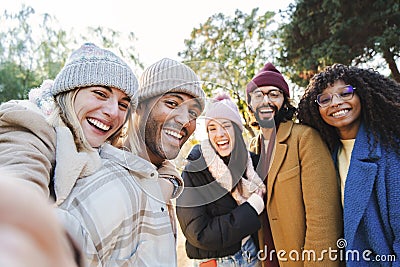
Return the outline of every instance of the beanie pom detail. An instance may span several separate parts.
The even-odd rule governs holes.
[[[225,99],[231,100],[230,96],[228,94],[224,93],[220,93],[216,95],[214,99],[217,101],[221,101]]]
[[[242,119],[240,115],[239,110],[236,104],[231,100],[230,96],[224,93],[219,93],[221,94],[216,95],[214,99],[209,103],[208,102],[207,108],[205,114],[205,123],[207,127],[211,120],[216,119],[224,119],[229,120],[234,123],[239,127],[242,132],[243,130],[243,126]]]

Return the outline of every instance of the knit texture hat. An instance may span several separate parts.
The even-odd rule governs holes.
[[[192,96],[198,100],[203,111],[205,104],[205,94],[200,85],[199,77],[195,74],[193,70],[186,65],[177,61],[168,58],[164,58],[150,66],[144,71],[140,78],[139,84],[140,84],[138,97],[140,102],[144,100],[170,92],[176,92],[185,93]]]
[[[54,97],[60,93],[78,88],[90,86],[105,86],[117,88],[126,93],[131,98],[131,102],[136,103],[137,101],[134,96],[138,87],[138,81],[130,67],[120,58],[110,51],[100,48],[92,43],[85,43],[78,49],[74,51],[68,59],[66,64],[55,79],[51,92]]]
[[[246,90],[247,94],[248,104],[250,101],[250,92],[254,91],[256,88],[264,86],[275,86],[282,90],[287,97],[290,97],[290,94],[288,85],[281,73],[278,71],[272,63],[267,63],[262,69],[251,81],[247,86]]]
[[[226,119],[231,121],[237,125],[243,132],[243,125],[241,117],[238,108],[234,102],[230,98],[228,95],[223,94],[217,96],[213,101],[208,104],[205,114],[205,122],[206,128],[212,119]]]

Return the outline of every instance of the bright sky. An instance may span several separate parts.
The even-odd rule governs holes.
[[[254,7],[259,7],[259,15],[266,11],[277,11],[285,8],[295,0],[202,0],[196,1],[186,0],[146,0],[142,1],[132,0],[60,0],[0,0],[0,13],[3,14],[4,10],[20,11],[23,3],[35,9],[36,14],[48,13],[58,19],[64,30],[72,29],[77,30],[100,26],[124,33],[133,32],[138,40],[136,44],[139,57],[146,67],[164,57],[180,60],[177,53],[184,50],[184,39],[188,39],[193,28],[197,27],[211,16],[217,13],[233,16],[236,8],[248,14]]]
[[[83,30],[89,27],[98,27],[109,28],[122,33],[133,32],[137,39],[136,44],[136,51],[145,67],[165,57],[181,61],[177,54],[185,49],[184,40],[189,38],[192,30],[198,27],[214,14],[221,13],[232,16],[237,9],[249,14],[253,8],[259,7],[259,14],[268,11],[277,11],[284,9],[295,0],[201,0],[197,1],[187,0],[146,0],[142,1],[132,0],[7,0],[0,0],[0,15],[6,10],[14,12],[21,11],[22,3],[35,9],[36,15],[47,13],[56,18],[63,29],[68,31],[72,28],[76,31]],[[197,133],[202,133],[204,121],[199,121]],[[199,139],[206,138],[200,134]]]

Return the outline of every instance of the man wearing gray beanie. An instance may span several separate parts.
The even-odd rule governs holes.
[[[159,166],[167,159],[170,160],[176,158],[180,149],[194,131],[196,127],[196,119],[201,114],[204,109],[205,103],[205,94],[200,85],[199,77],[195,74],[193,70],[186,65],[171,59],[165,58],[150,66],[144,71],[139,80],[139,85],[138,96],[139,102],[138,107],[134,115],[134,126],[137,133],[139,142],[136,148],[139,155],[146,159],[150,160],[154,165]]]
[[[205,94],[200,85],[199,77],[195,74],[193,70],[186,65],[177,61],[168,58],[164,58],[153,64],[146,69],[141,76],[139,82],[139,89],[138,94],[139,102],[142,102],[153,97],[165,95],[163,94],[174,92],[183,93],[193,97],[199,102],[202,110],[204,109],[205,98]]]
[[[205,94],[201,87],[199,77],[187,65],[171,59],[164,58],[148,67],[140,77],[138,93],[139,104],[133,116],[133,129],[129,132],[134,132],[137,136],[131,149],[144,159],[148,160],[158,168],[169,166],[170,173],[164,171],[158,178],[161,187],[168,188],[164,193],[172,226],[168,232],[158,231],[159,235],[168,235],[172,232],[176,237],[176,225],[175,212],[169,199],[178,197],[183,189],[183,182],[175,167],[170,161],[176,158],[181,148],[196,129],[196,120],[203,111],[205,104]],[[160,266],[158,260],[168,262],[165,266],[177,266],[175,240],[168,245],[161,246],[168,258],[149,261],[146,266]],[[143,221],[154,221],[149,213],[145,213]]]

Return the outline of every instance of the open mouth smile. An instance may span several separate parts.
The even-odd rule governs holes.
[[[349,109],[344,109],[340,110],[331,114],[332,117],[340,117],[345,115],[351,110]]]
[[[111,128],[111,126],[109,125],[107,125],[101,122],[100,121],[93,118],[87,118],[88,123],[93,126],[100,130],[105,132],[110,130]]]
[[[218,146],[219,149],[225,150],[223,149],[227,149],[231,146],[228,145],[230,144],[228,140],[224,139],[225,140],[221,140],[214,143]]]
[[[166,129],[164,130],[166,134],[171,136],[180,140],[185,136],[181,134],[178,132],[172,130]]]
[[[269,114],[274,112],[274,109],[270,108],[260,108],[259,111],[261,114]]]

